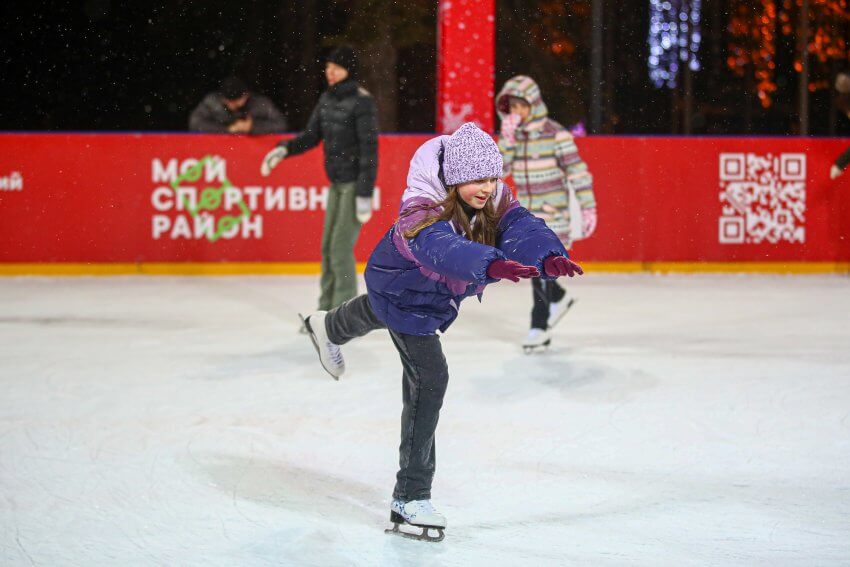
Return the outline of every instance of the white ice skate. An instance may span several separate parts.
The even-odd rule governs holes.
[[[548,332],[542,329],[536,328],[532,328],[522,343],[525,354],[531,354],[537,351],[545,351],[549,346],[551,342],[551,338]]]
[[[326,311],[317,311],[305,318],[300,313],[299,315],[306,328],[308,334],[318,354],[323,367],[336,381],[344,373],[345,369],[344,359],[339,346],[335,344],[328,339],[325,323]]]
[[[393,529],[386,529],[385,533],[396,534],[405,537],[422,541],[437,542],[444,540],[444,530],[446,526],[446,517],[435,510],[430,500],[417,500],[404,503],[400,500],[393,500],[391,507],[391,521],[393,525]],[[401,524],[421,528],[421,533],[410,533],[400,529]],[[429,530],[436,530],[437,536],[430,535]]]
[[[560,301],[554,302],[550,304],[550,313],[547,324],[548,328],[551,329],[561,321],[576,301],[577,300],[566,292],[564,296]]]

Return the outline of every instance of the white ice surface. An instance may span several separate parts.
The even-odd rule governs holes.
[[[297,312],[315,306],[317,277],[0,278],[0,565],[594,565],[850,565],[850,279],[839,277],[590,275],[571,286],[579,301],[555,333],[555,346],[547,355],[524,356],[517,344],[526,331],[531,287],[503,283],[488,287],[483,304],[467,299],[457,322],[442,339],[452,375],[437,435],[438,463],[433,499],[449,519],[446,540],[437,545],[384,535],[396,466],[401,404],[400,363],[385,331],[345,346],[348,373],[337,384],[322,371],[307,337],[297,334]]]

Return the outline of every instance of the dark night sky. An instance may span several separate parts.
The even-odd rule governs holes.
[[[303,3],[262,0],[243,2],[170,0],[121,4],[108,0],[91,0],[67,3],[11,2],[0,25],[0,130],[185,130],[189,111],[230,72],[236,71],[274,100],[286,115],[292,129],[302,128],[323,86],[321,56],[329,51],[322,39],[342,32],[348,16],[338,3],[316,2],[316,37],[306,37],[301,14]],[[606,1],[606,129],[613,133],[670,133],[670,92],[653,88],[648,81],[646,66],[647,0]],[[790,48],[779,52],[779,90],[774,107],[764,112],[725,67],[725,47],[721,45],[725,31],[724,0],[715,0],[719,7],[714,15],[704,13],[703,70],[696,77],[695,133],[743,135],[747,111],[752,133],[783,134],[793,133],[796,87],[793,74],[781,71],[790,64]],[[568,124],[586,117],[588,100],[589,20],[581,15],[565,20],[564,27],[580,46],[569,60],[551,60],[554,56],[541,50],[530,51],[527,30],[508,25],[507,9],[527,10],[531,2],[498,1],[497,82],[529,69],[555,68],[539,81],[555,118]],[[399,129],[405,131],[431,131],[434,124],[435,47],[431,44],[402,49],[399,55]],[[812,134],[827,135],[830,130],[831,93],[824,91],[811,96]],[[310,63],[302,57],[305,43],[312,42],[320,56]],[[837,134],[850,134],[850,121],[843,117],[834,119]]]

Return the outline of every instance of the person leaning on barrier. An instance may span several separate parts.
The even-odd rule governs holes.
[[[837,106],[850,119],[850,74],[843,72],[837,75],[835,82],[835,88],[838,93]],[[850,146],[842,154],[837,157],[830,170],[830,178],[834,180],[841,176],[850,163]]]
[[[268,97],[252,92],[242,80],[232,75],[223,81],[219,90],[206,96],[190,115],[189,126],[190,131],[209,133],[254,134],[258,135],[285,132],[287,125],[286,120]]]
[[[372,199],[377,171],[378,130],[376,105],[373,97],[356,82],[357,59],[353,49],[343,46],[335,49],[327,58],[325,72],[328,88],[320,97],[304,130],[293,139],[281,142],[266,155],[261,166],[261,175],[266,176],[287,157],[305,152],[324,141],[324,162],[326,173],[331,182],[327,200],[322,240],[321,289],[318,309],[327,311],[356,296],[357,292],[356,265],[353,250],[362,224],[368,221],[372,214]]]

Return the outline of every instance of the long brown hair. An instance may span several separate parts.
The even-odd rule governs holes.
[[[485,206],[474,214],[476,221],[472,227],[471,220],[464,207],[457,186],[447,186],[447,197],[439,202],[411,207],[403,213],[402,218],[409,215],[423,210],[430,211],[421,221],[403,233],[404,237],[408,239],[413,238],[426,228],[440,221],[452,221],[464,237],[472,241],[495,247],[498,229],[498,223],[501,216],[500,212],[492,202],[496,192],[491,193],[491,198],[487,200]]]

